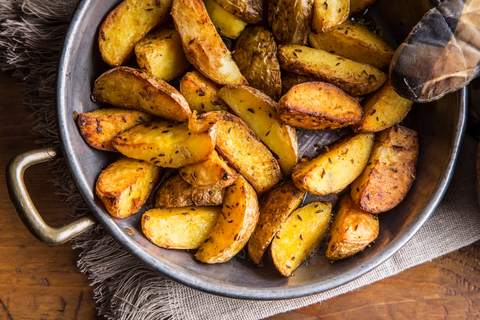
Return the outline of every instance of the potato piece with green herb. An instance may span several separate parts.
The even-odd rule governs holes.
[[[180,82],[180,90],[182,94],[188,102],[192,110],[195,110],[200,113],[204,112],[226,110],[229,108],[222,99],[218,95],[219,88],[213,81],[207,78],[197,71],[193,71],[185,74],[185,75]]]
[[[308,34],[310,31],[313,12],[313,0],[302,0],[298,1],[290,0],[271,0],[267,2],[268,10],[268,22],[271,28],[276,41],[280,44],[288,44],[305,45],[308,39]]]
[[[266,21],[264,9],[264,0],[215,0],[215,2],[227,11],[231,13],[240,19],[250,24],[260,24]]]
[[[213,0],[204,0],[205,7],[212,22],[221,36],[236,39],[245,28],[248,24],[223,8],[219,5]]]
[[[344,22],[349,16],[350,4],[350,0],[314,0],[314,5],[312,25],[312,29],[317,33],[322,33],[327,32],[336,26]]]

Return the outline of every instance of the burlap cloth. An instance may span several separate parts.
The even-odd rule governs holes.
[[[181,285],[149,270],[126,252],[100,226],[74,239],[74,247],[84,248],[78,264],[82,272],[88,273],[95,290],[99,314],[112,319],[258,319],[318,302],[347,292],[398,273],[404,270],[473,243],[480,238],[480,209],[477,204],[475,189],[476,170],[475,165],[477,142],[467,135],[464,140],[454,177],[443,200],[432,216],[414,237],[397,253],[378,268],[350,283],[323,293],[302,298],[283,301],[248,301],[223,298],[200,292]],[[52,145],[58,143],[55,119],[54,89],[56,66],[64,32],[76,5],[76,0],[0,0],[0,62],[3,70],[14,70],[14,76],[19,79],[25,102],[39,118],[34,130],[39,137],[38,142],[44,145]],[[79,194],[64,162],[60,160],[51,166],[56,178],[55,183],[59,188],[57,193],[64,195],[73,207],[72,216],[84,215],[88,210]]]

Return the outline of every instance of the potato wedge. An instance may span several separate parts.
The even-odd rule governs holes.
[[[280,99],[277,110],[280,121],[297,128],[318,130],[333,129],[344,127],[357,123],[362,119],[363,111],[360,104],[340,89],[335,86],[328,83],[320,82],[310,82],[297,85],[293,87]]]
[[[303,191],[319,195],[323,195],[340,192],[358,177],[364,169],[367,163],[373,148],[375,135],[370,133],[365,133],[350,136],[336,143],[329,148],[325,152],[310,160],[301,162],[294,167],[292,173],[292,178],[296,187]]]
[[[381,89],[367,96],[363,103],[364,118],[353,128],[356,132],[379,132],[401,122],[406,116],[410,110],[413,104],[413,102],[398,95],[394,90],[389,81],[387,81]]]
[[[144,70],[165,81],[170,81],[184,74],[190,64],[184,53],[179,33],[175,29],[172,23],[169,25],[152,31],[148,34],[135,45],[135,53],[138,65]]]
[[[218,84],[223,85],[229,84],[236,85],[247,85],[248,83],[241,73],[231,56],[231,54],[221,39],[209,17],[202,0],[174,0],[171,13],[176,27],[181,37],[184,51],[188,60],[203,74]]]
[[[245,28],[248,24],[242,20],[226,10],[219,5],[213,0],[204,0],[204,4],[211,20],[213,24],[216,28],[218,32],[221,36],[236,39]]]
[[[300,205],[304,198],[305,193],[297,189],[291,180],[284,183],[270,192],[262,201],[260,204],[260,216],[254,232],[248,244],[248,253],[253,262],[261,265],[263,256],[273,238],[279,231],[284,222],[296,208]]]
[[[230,166],[243,175],[256,191],[260,195],[265,193],[272,189],[279,181],[281,177],[280,166],[272,154],[247,125],[239,118],[225,111],[215,111],[198,115],[194,112],[189,121],[189,129],[193,132],[201,132],[216,135],[216,149],[219,154]]]
[[[272,29],[273,34],[278,44],[286,44],[305,45],[308,39],[308,34],[310,30],[313,13],[313,0],[302,0],[298,1],[290,0],[271,0],[267,2],[268,10],[268,22]]]
[[[248,81],[250,86],[259,90],[266,94],[276,101],[281,98],[281,75],[280,66],[277,57],[277,46],[270,31],[264,26],[255,26],[244,30],[236,43],[233,58],[241,71]]]
[[[95,81],[92,95],[92,99],[96,102],[111,104],[118,107],[123,107],[131,109],[135,109],[168,119],[183,122],[187,120],[191,113],[188,103],[182,95],[173,87],[164,81],[141,70],[125,67],[117,67],[104,73]]]
[[[243,86],[234,87],[226,86],[219,91],[219,95],[229,106],[269,148],[275,155],[285,175],[290,175],[292,167],[298,162],[298,148],[296,131],[287,124],[280,122],[277,116],[277,103],[260,91],[251,87]]]
[[[266,20],[264,9],[264,0],[215,0],[215,2],[227,11],[231,13],[240,19],[250,24],[259,24],[265,22]]]
[[[318,33],[322,33],[330,31],[334,27],[343,23],[349,16],[350,4],[350,0],[314,0],[314,6],[312,24],[312,30]]]
[[[311,77],[288,72],[282,72],[282,78],[281,76],[282,86],[282,96],[286,94],[293,86],[307,82],[318,82],[318,79]]]
[[[283,223],[280,230],[273,239],[271,247],[272,256],[275,267],[279,270],[281,274],[287,277],[291,275],[307,258],[319,244],[322,239],[326,236],[331,216],[332,204],[327,202],[314,202],[294,211]]]
[[[192,110],[198,111],[199,113],[204,112],[226,110],[229,108],[222,99],[218,95],[219,88],[214,82],[207,78],[197,71],[193,71],[185,74],[185,75],[180,82],[180,90],[182,94],[188,102]]]
[[[256,225],[259,215],[258,200],[255,191],[243,176],[239,175],[235,183],[227,188],[226,194],[221,212],[216,224],[209,234],[206,241],[200,247],[195,255],[197,259],[205,263],[219,263],[228,261],[242,249],[249,239]]]
[[[213,151],[215,147],[215,137],[212,132],[196,134],[190,132],[186,123],[184,124],[173,124],[167,121],[154,121],[135,126],[121,133],[113,140],[112,144],[118,151],[132,159],[143,160],[151,164],[164,167],[177,168],[204,161]]]
[[[357,14],[365,10],[366,9],[375,2],[377,1],[375,0],[350,0],[350,16],[352,16]]]
[[[355,206],[348,192],[342,198],[340,202],[338,211],[335,215],[327,237],[327,241],[326,258],[333,260],[338,260],[350,257],[364,249],[377,238],[379,231],[379,223],[378,216],[364,211]]]
[[[139,211],[147,199],[159,179],[162,172],[162,168],[148,164],[144,162],[124,157],[108,166],[99,176],[97,180],[95,190],[97,195],[103,203],[107,211],[113,216],[119,218],[124,218]]]
[[[348,20],[328,32],[324,33],[316,34],[312,32],[309,35],[309,42],[314,48],[323,50],[351,60],[370,65],[380,69],[384,69],[388,67],[395,51],[389,44],[378,35],[374,33],[368,28],[352,21]]]
[[[219,157],[218,153],[214,150],[205,161],[195,164],[179,168],[179,172],[183,179],[197,188],[224,188],[234,183],[237,178],[237,172],[231,168]]]
[[[144,213],[141,223],[143,233],[151,242],[160,247],[171,249],[198,249],[205,240],[217,221],[221,211],[221,207],[197,207],[192,206],[183,208],[174,208],[152,209]]]
[[[334,84],[349,94],[356,96],[368,94],[378,89],[387,80],[387,75],[380,70],[374,67],[356,62],[324,51],[303,46],[289,45],[283,45],[279,47],[279,59],[281,67],[284,70],[318,78],[319,79]]]
[[[100,52],[104,61],[111,66],[115,67],[126,64],[133,54],[135,44],[156,26],[161,24],[169,18],[170,9],[172,5],[172,0],[125,0],[109,14],[101,26],[98,39]]]
[[[153,117],[146,113],[138,111],[118,108],[111,108],[107,109],[98,109],[91,112],[80,114],[77,120],[81,135],[89,145],[97,149],[106,151],[117,152],[117,150],[113,147],[112,142],[116,135],[121,132],[134,126],[147,121],[151,121]]]
[[[187,182],[177,173],[161,185],[156,195],[155,202],[155,207],[160,208],[170,208],[194,206],[218,206],[222,205],[225,194],[225,189],[220,189],[210,188],[200,189],[193,186]]]
[[[378,213],[390,210],[396,206],[404,199],[415,179],[416,163],[418,158],[419,148],[418,134],[414,130],[398,125],[381,132],[378,136],[378,141],[375,143],[372,154],[364,171],[352,184],[351,196],[355,204],[360,208],[365,211],[373,213]]]

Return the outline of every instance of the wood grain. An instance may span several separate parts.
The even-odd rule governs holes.
[[[327,301],[268,318],[272,320],[361,319],[475,319],[480,318],[480,241],[470,246],[405,271],[397,275]],[[79,251],[72,250],[70,243],[53,247],[39,242],[29,233],[15,213],[9,199],[3,173],[0,177],[0,320],[23,319],[96,319],[96,306],[87,276],[80,273],[76,266]],[[16,154],[40,147],[34,143],[35,137],[30,133],[34,119],[30,116],[31,112],[23,106],[13,78],[8,74],[0,73],[0,170],[4,173],[6,164]],[[71,211],[67,204],[61,202],[62,198],[53,194],[54,189],[47,163],[27,169],[26,183],[33,200],[46,222],[54,226],[60,226],[72,220],[64,213]]]

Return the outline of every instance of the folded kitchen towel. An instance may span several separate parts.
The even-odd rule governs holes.
[[[454,177],[440,205],[423,227],[402,249],[378,268],[354,281],[332,290],[307,297],[282,301],[249,301],[224,298],[196,291],[168,279],[150,270],[124,250],[99,226],[74,239],[74,247],[83,249],[78,264],[82,272],[88,273],[95,287],[95,295],[99,303],[99,314],[114,319],[258,319],[318,302],[336,296],[398,273],[406,269],[458,249],[480,239],[480,209],[477,204],[475,189],[476,170],[475,165],[477,143],[473,138],[465,137]],[[15,70],[14,75],[20,82],[25,102],[39,118],[34,130],[38,135],[40,144],[53,145],[58,143],[55,119],[55,72],[64,33],[78,0],[0,0],[0,63],[3,70]],[[86,213],[88,209],[79,194],[64,162],[60,160],[52,165],[59,191],[73,207],[72,216],[79,216]]]

